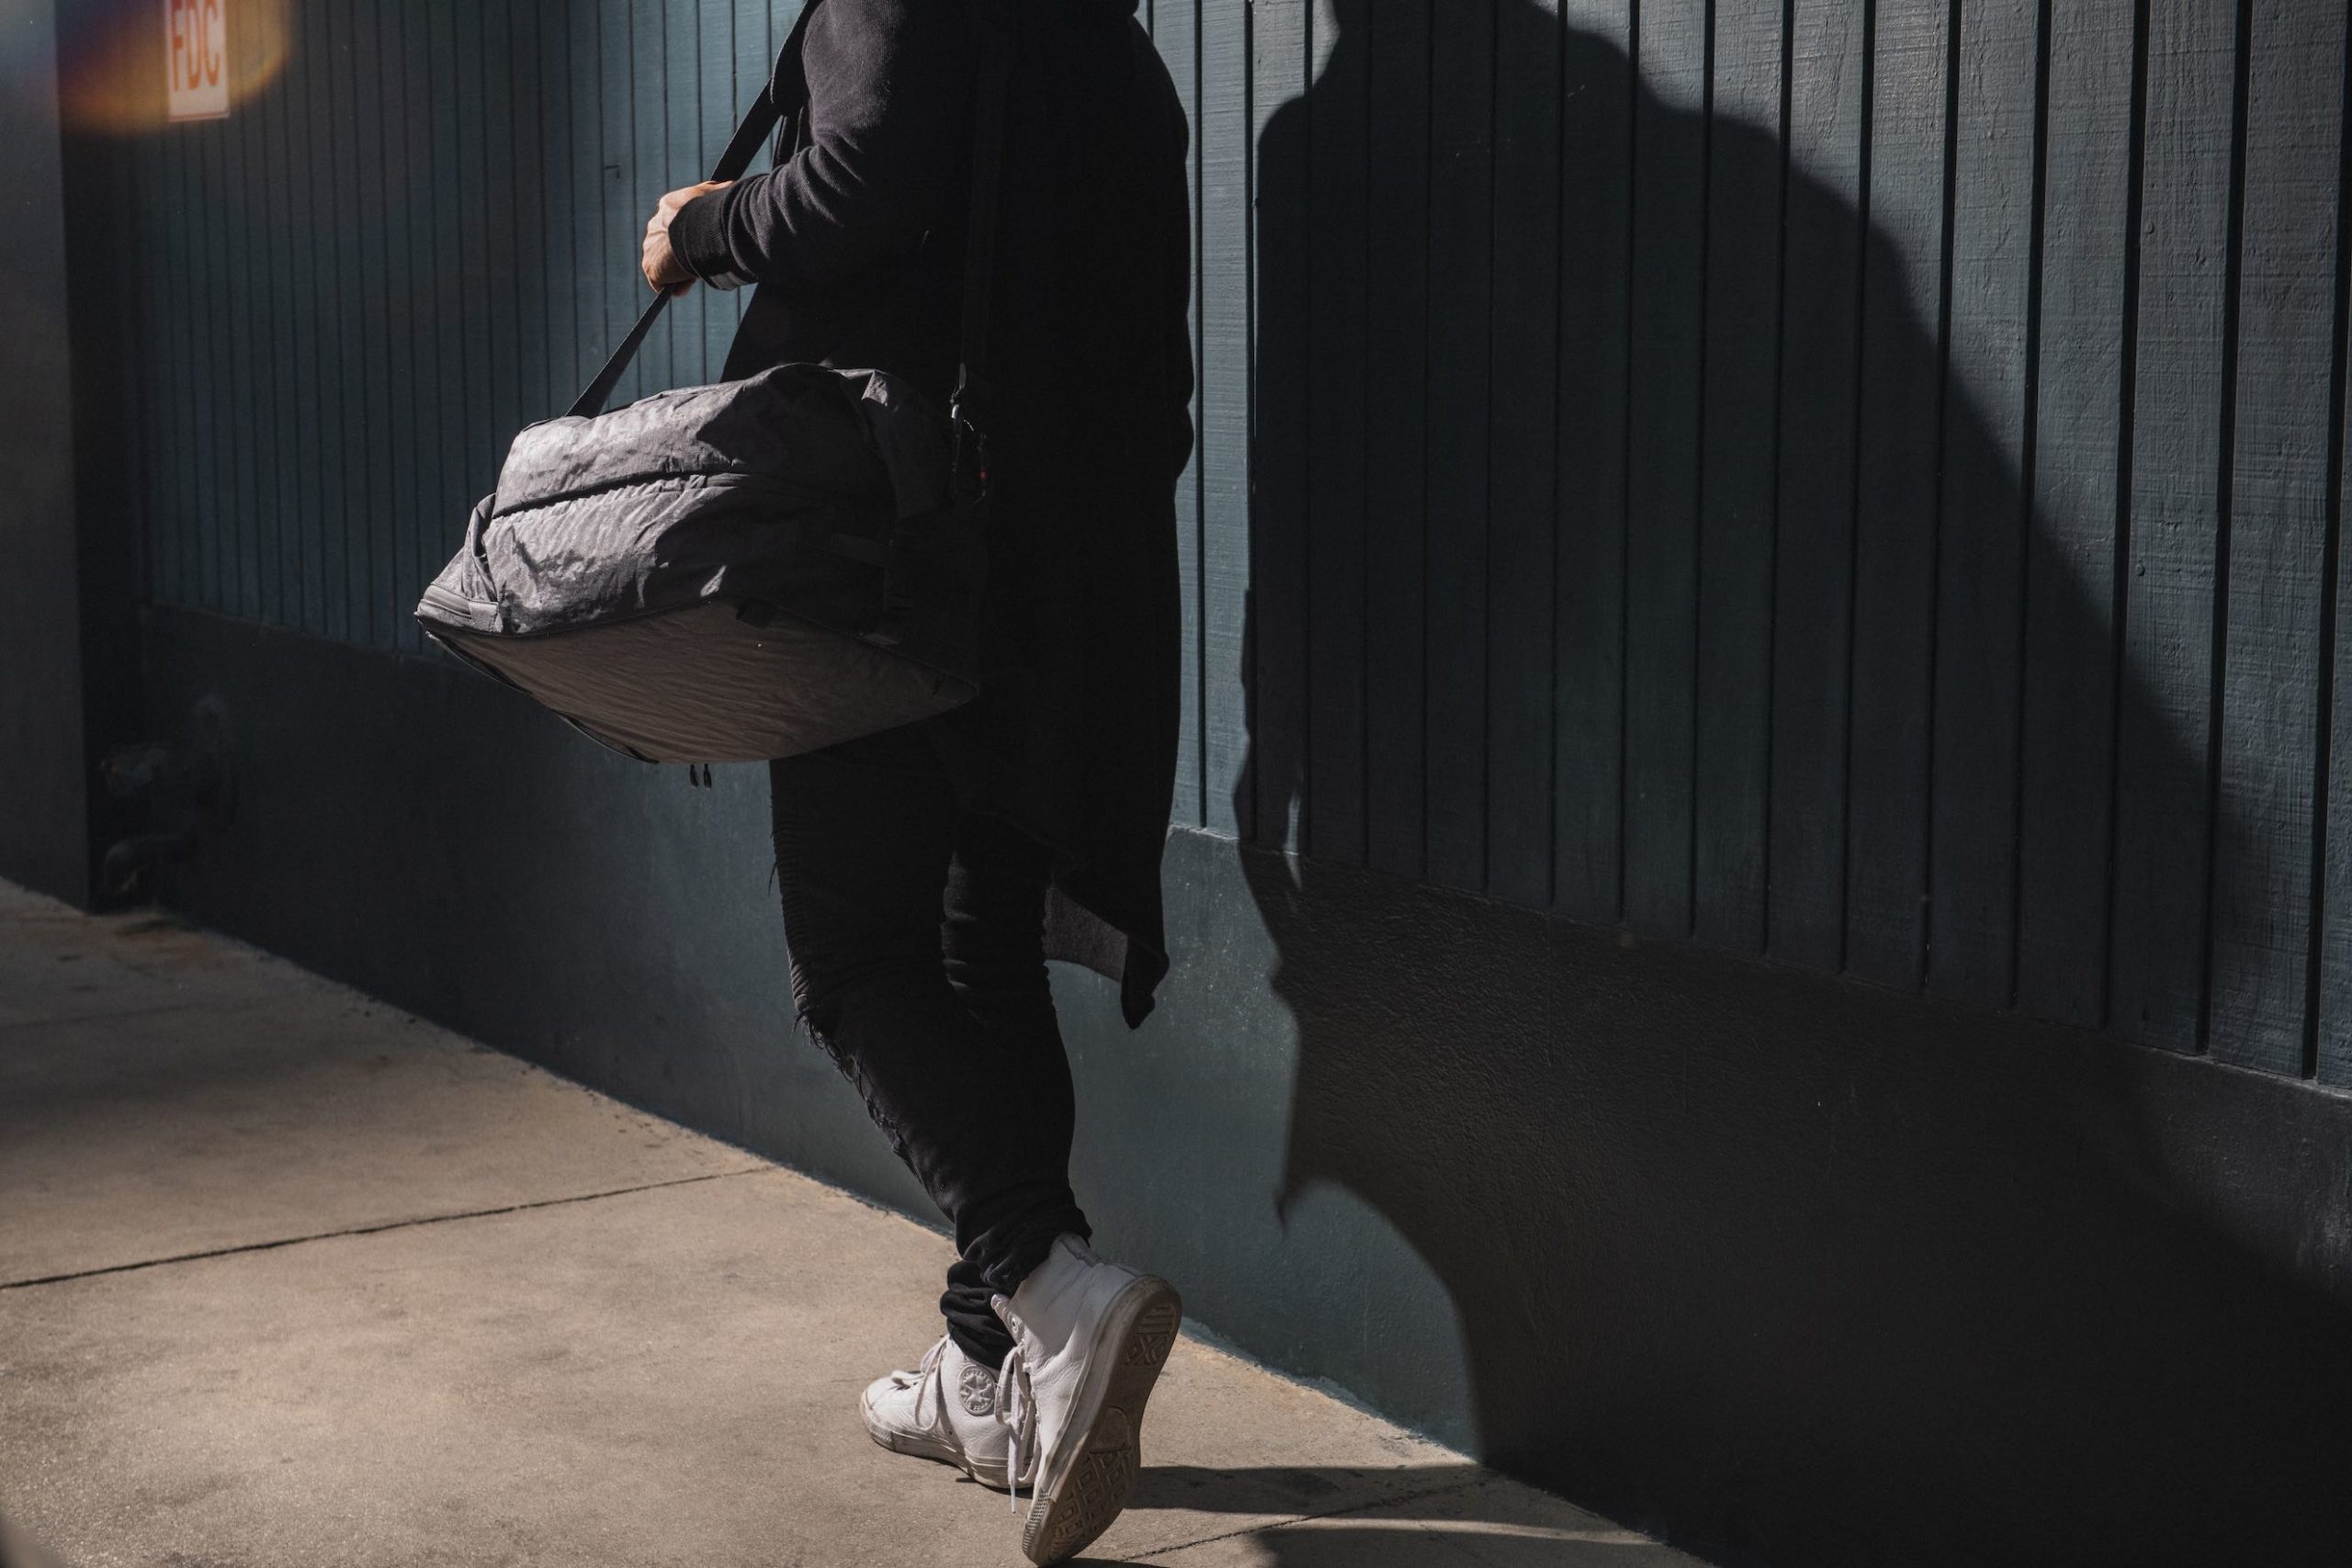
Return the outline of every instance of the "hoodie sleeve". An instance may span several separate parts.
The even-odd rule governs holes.
[[[826,0],[804,35],[802,58],[808,92],[803,144],[785,164],[686,204],[673,220],[670,235],[674,254],[698,277],[724,288],[756,281],[789,296],[822,288],[911,252],[949,210],[968,135],[971,39],[964,6],[954,0]]]

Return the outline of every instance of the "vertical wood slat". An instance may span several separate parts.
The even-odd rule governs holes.
[[[662,140],[659,166],[663,172],[657,188],[640,193],[639,230],[662,194],[700,181],[707,168],[700,164],[701,122],[700,62],[701,0],[662,0],[664,42],[662,111],[658,124]],[[662,388],[701,382],[704,304],[712,291],[697,288],[665,309],[661,333],[669,341],[669,362]]]
[[[225,348],[220,324],[220,258],[215,247],[222,208],[219,164],[220,126],[216,120],[189,128],[191,168],[198,208],[189,218],[189,302],[195,313],[193,341],[196,350],[186,388],[199,413],[196,458],[189,476],[193,502],[193,585],[199,606],[217,611],[223,607],[220,541],[227,531],[220,461],[233,413],[216,379]]]
[[[201,169],[201,128],[184,130],[175,140],[171,186],[184,202],[171,220],[175,266],[178,281],[173,310],[179,322],[179,357],[175,383],[185,389],[174,508],[170,518],[174,536],[171,551],[182,602],[202,606],[207,601],[203,563],[203,452],[209,438],[213,407],[198,379],[207,358],[201,293],[201,209],[187,201],[187,193],[197,189]]]
[[[334,358],[324,313],[330,274],[322,237],[325,230],[326,127],[320,106],[324,63],[314,44],[322,26],[318,0],[291,0],[289,52],[279,89],[286,102],[286,192],[289,333],[295,396],[291,435],[296,502],[288,530],[294,543],[293,574],[287,586],[288,624],[316,633],[323,630],[323,516],[327,433],[324,378]]]
[[[138,503],[141,507],[138,592],[148,600],[162,600],[155,550],[162,511],[168,491],[169,474],[162,399],[140,396],[142,380],[168,364],[167,311],[161,299],[162,285],[170,271],[161,248],[161,216],[165,207],[157,178],[158,148],[153,140],[125,147],[136,266],[132,274],[135,356],[126,378],[125,395],[135,401],[131,415],[139,426],[141,458]]]
[[[254,396],[254,445],[261,481],[254,503],[265,520],[261,545],[261,599],[253,615],[276,626],[285,623],[285,570],[288,532],[296,513],[287,502],[287,472],[295,457],[288,431],[285,346],[292,324],[287,323],[285,175],[279,163],[285,153],[285,95],[272,84],[254,96],[247,111],[254,121],[247,166],[254,234],[259,242],[254,281],[262,301],[256,320],[259,356]]]
[[[397,24],[396,15],[355,6],[352,34],[343,41],[353,65],[346,85],[356,110],[353,163],[355,222],[352,242],[356,253],[358,286],[345,306],[359,315],[362,349],[359,444],[364,458],[351,469],[351,513],[366,519],[357,538],[360,570],[354,574],[353,640],[386,646],[394,640],[393,604],[396,592],[391,545],[396,525],[392,507],[394,451],[390,439],[390,397],[392,385],[387,207],[385,63],[391,43],[384,35]]]
[[[1782,238],[1783,38],[1781,0],[1717,0],[1708,119],[1702,413],[1697,457],[1700,476],[1692,921],[1699,941],[1730,950],[1759,954],[1765,939],[1776,479]]]
[[[548,184],[541,175],[542,140],[550,134],[540,73],[539,28],[550,25],[540,5],[511,5],[507,17],[511,107],[509,139],[512,228],[504,263],[513,288],[511,423],[499,428],[495,438],[503,444],[526,424],[559,412],[541,390],[548,379],[548,301],[550,279],[543,242],[551,225]]]
[[[1430,45],[1427,535],[1423,557],[1425,877],[1435,883],[1475,890],[1483,887],[1486,861],[1487,564],[1489,524],[1489,437],[1493,341],[1495,6],[1492,0],[1463,0],[1434,8]]]
[[[172,268],[172,285],[167,291],[167,309],[172,324],[172,385],[186,389],[186,396],[172,400],[172,479],[164,516],[168,538],[159,555],[169,563],[169,580],[179,604],[202,604],[202,577],[198,570],[198,533],[195,529],[195,457],[209,412],[198,386],[198,324],[195,321],[195,261],[193,212],[186,202],[196,155],[187,135],[175,136],[164,153],[164,183],[174,195],[174,209],[164,220],[164,242]]]
[[[147,247],[146,219],[150,200],[142,183],[146,173],[143,148],[119,143],[108,154],[111,243],[116,246],[121,265],[115,294],[119,404],[114,411],[126,443],[124,481],[117,494],[129,513],[124,525],[136,531],[138,519],[152,503],[153,456],[148,402],[137,398],[136,377],[153,354],[149,311],[152,276],[157,267]],[[149,595],[143,535],[134,531],[127,542],[129,591],[136,600]]]
[[[1307,406],[1305,630],[1306,668],[1305,773],[1309,784],[1304,848],[1319,858],[1357,864],[1364,859],[1364,728],[1366,435],[1372,366],[1367,271],[1375,265],[1368,249],[1369,42],[1362,12],[1319,0],[1314,14],[1312,85],[1298,106],[1309,141],[1306,203],[1293,220],[1303,228],[1308,318],[1305,339]]]
[[[301,338],[306,328],[298,312],[297,275],[303,243],[294,172],[296,93],[288,78],[302,40],[292,6],[287,6],[281,71],[265,96],[269,153],[263,174],[270,187],[270,295],[277,321],[273,335],[272,393],[274,502],[278,511],[271,622],[287,627],[302,624],[303,523],[308,514],[302,497],[302,437],[308,400]]]
[[[1317,282],[1309,276],[1306,220],[1309,183],[1309,105],[1305,97],[1310,6],[1302,0],[1254,0],[1250,8],[1250,90],[1255,166],[1251,202],[1251,346],[1247,680],[1249,690],[1249,763],[1256,841],[1299,848],[1295,818],[1306,807],[1304,765],[1306,715],[1308,407],[1320,389],[1310,382],[1306,315]]]
[[[136,220],[138,356],[125,379],[124,395],[135,401],[144,455],[139,519],[140,590],[145,600],[165,602],[164,562],[159,557],[165,536],[164,518],[172,476],[167,409],[163,400],[144,392],[147,379],[166,374],[171,361],[171,319],[164,290],[172,269],[164,249],[168,188],[162,171],[164,142],[161,138],[144,140],[125,149],[131,168],[130,189]]]
[[[322,593],[326,635],[348,642],[365,635],[364,604],[353,590],[354,579],[366,570],[366,533],[354,471],[364,468],[369,446],[365,419],[365,364],[361,318],[356,302],[361,291],[356,241],[356,122],[351,48],[354,0],[340,0],[326,9],[319,39],[325,166],[322,257],[329,289],[322,305],[334,325],[325,336],[334,356],[324,368],[329,392],[328,438],[322,465],[323,507],[319,523],[323,565]]]
[[[1429,261],[1430,142],[1430,16],[1422,6],[1389,6],[1365,8],[1368,129],[1366,313],[1384,343],[1376,395],[1367,400],[1364,566],[1365,827],[1367,862],[1392,874],[1419,877],[1425,868],[1423,562],[1428,544],[1427,484],[1430,310]]]
[[[153,242],[147,254],[156,257],[163,275],[155,280],[160,343],[158,374],[183,387],[187,318],[179,299],[187,274],[181,263],[179,209],[171,195],[182,188],[180,172],[185,155],[185,138],[162,138],[150,153],[151,190],[157,208]],[[155,488],[155,507],[149,519],[151,581],[159,601],[169,603],[186,602],[186,578],[180,547],[184,532],[179,522],[190,399],[163,400],[155,412],[158,482]]]
[[[410,14],[404,25],[406,79],[404,98],[413,118],[404,141],[411,180],[402,211],[406,244],[404,281],[410,403],[410,448],[403,459],[414,470],[410,491],[415,512],[410,540],[407,581],[419,587],[436,574],[461,536],[462,513],[447,500],[441,436],[443,375],[435,199],[431,182],[435,158],[437,84],[435,77],[434,28],[428,12]],[[420,649],[427,645],[413,616],[413,598],[401,607],[407,647]]]
[[[614,228],[633,243],[657,198],[671,186],[667,127],[669,22],[667,0],[632,0],[630,134],[632,179],[622,187],[627,195],[622,220]],[[654,331],[650,333],[633,367],[637,389],[628,396],[640,396],[675,384],[673,369],[676,314],[667,311]],[[628,301],[620,331],[643,305],[646,289],[641,277],[628,277]]]
[[[1208,3],[1202,11],[1203,93],[1196,134],[1201,144],[1203,268],[1201,283],[1204,348],[1201,447],[1204,484],[1202,549],[1204,669],[1202,698],[1208,829],[1246,839],[1254,828],[1254,812],[1239,789],[1248,740],[1244,684],[1244,604],[1249,571],[1250,315],[1249,231],[1253,132],[1249,91],[1250,45],[1247,7]]]
[[[134,148],[142,230],[140,254],[147,270],[142,277],[147,326],[141,337],[144,352],[141,368],[156,378],[176,375],[179,324],[171,288],[177,272],[172,247],[171,141],[158,138]],[[178,477],[178,409],[173,401],[150,397],[146,399],[149,459],[148,501],[143,521],[146,592],[159,603],[175,600],[179,578],[171,547],[175,534],[170,516]],[[136,396],[140,383],[135,378],[130,390]]]
[[[2126,678],[2118,721],[2116,861],[2109,1024],[2127,1039],[2184,1052],[2199,1047],[2205,966],[2211,671],[2219,519],[2218,472],[2235,43],[2233,8],[2200,0],[2150,0],[2145,52],[2139,251],[2123,655]]]
[[[492,432],[497,411],[491,306],[498,270],[490,251],[490,158],[484,60],[492,14],[484,6],[459,4],[454,8],[458,20],[456,33],[458,87],[456,134],[458,208],[458,276],[462,285],[453,302],[462,326],[455,344],[462,368],[463,440],[460,476],[463,494],[479,497],[492,487],[500,453]]]
[[[363,78],[371,87],[376,74],[367,42],[372,31],[373,9],[356,1],[339,15],[334,47],[337,134],[335,168],[338,184],[338,314],[346,324],[347,360],[340,371],[346,383],[344,405],[344,445],[335,510],[329,525],[341,534],[345,569],[341,589],[345,640],[365,644],[374,635],[375,583],[380,520],[377,475],[381,458],[379,377],[383,352],[371,207],[379,197],[372,169],[375,131],[361,101]]]
[[[1631,57],[1632,0],[1564,0],[1560,176],[1561,227],[1556,522],[1553,769],[1554,903],[1562,912],[1587,919],[1615,920],[1621,910],[1626,489],[1626,393],[1630,337],[1628,271],[1632,197],[1630,142],[1636,87]]]
[[[1156,0],[1151,17],[1153,35],[1193,129],[1186,141],[1186,187],[1191,198],[1191,291],[1188,340],[1192,346],[1193,389],[1190,412],[1196,439],[1176,492],[1178,564],[1183,649],[1181,660],[1179,724],[1173,818],[1196,827],[1206,823],[1201,742],[1202,712],[1201,481],[1202,370],[1201,197],[1200,13],[1198,0]]]
[[[371,45],[375,121],[370,130],[372,207],[370,245],[379,290],[378,308],[384,350],[377,370],[380,412],[374,428],[381,465],[379,494],[382,515],[372,588],[378,646],[393,649],[414,647],[411,613],[420,586],[411,572],[421,511],[410,454],[414,442],[413,318],[407,255],[412,178],[408,155],[409,128],[414,118],[407,102],[407,51],[415,18],[404,8],[376,17]]]
[[[538,253],[541,324],[545,351],[540,381],[526,389],[535,418],[561,412],[579,389],[581,358],[587,351],[578,313],[578,288],[582,267],[576,198],[584,176],[594,172],[594,152],[582,144],[574,107],[574,55],[580,44],[579,13],[593,8],[568,6],[537,24],[539,159],[537,175],[545,216]]]
[[[285,77],[288,101],[290,314],[296,356],[297,417],[294,428],[299,505],[289,528],[297,542],[298,575],[291,587],[294,626],[323,636],[327,621],[325,551],[332,397],[327,382],[337,361],[331,314],[333,260],[326,235],[332,231],[328,119],[324,107],[328,58],[321,40],[327,28],[322,0],[290,0],[289,14],[296,18]]]
[[[582,0],[573,6],[570,45],[570,94],[572,145],[570,156],[571,231],[569,254],[572,290],[574,357],[552,408],[564,409],[599,367],[609,349],[605,291],[611,261],[604,208],[609,179],[604,143],[603,28],[611,6]]]
[[[517,261],[521,215],[515,178],[516,98],[512,17],[518,0],[481,0],[483,35],[482,194],[481,248],[488,302],[486,342],[489,380],[480,483],[485,491],[492,487],[508,443],[521,422],[520,299],[529,283]]]
[[[464,152],[460,143],[458,106],[461,85],[455,6],[435,6],[428,14],[434,118],[431,160],[434,266],[421,283],[432,303],[435,429],[429,436],[436,455],[435,504],[453,525],[441,537],[455,550],[456,526],[476,497],[470,461],[472,433],[469,421],[466,300],[472,288],[466,264],[470,239],[461,187]]]
[[[212,544],[219,574],[212,607],[226,615],[245,614],[243,570],[250,523],[245,499],[243,385],[243,319],[242,190],[235,175],[239,125],[234,118],[209,126],[210,192],[208,292],[208,311],[213,334],[205,377],[216,416],[214,463],[220,510],[215,519]]]
[[[216,379],[230,417],[228,449],[222,454],[229,476],[230,513],[227,546],[231,586],[222,606],[240,617],[257,618],[262,613],[261,533],[265,513],[259,495],[262,475],[254,446],[260,433],[252,415],[256,398],[254,350],[266,304],[258,296],[255,211],[262,195],[249,170],[257,125],[250,110],[220,123],[223,159],[221,198],[225,242],[222,272],[217,278],[220,311],[229,337]]]
[[[1869,118],[1868,244],[1865,254],[1849,742],[1847,968],[1863,977],[1907,987],[1921,984],[1925,956],[1924,873],[1930,659],[1943,271],[1946,238],[1944,160],[1950,96],[1949,14],[1939,6],[1881,6],[1875,14]]]
[[[209,217],[214,210],[209,175],[213,126],[200,123],[183,131],[186,183],[179,188],[196,193],[194,201],[181,221],[187,283],[186,299],[190,325],[187,382],[192,419],[189,453],[184,483],[183,547],[187,592],[198,606],[215,607],[218,573],[213,550],[217,501],[212,455],[217,451],[220,405],[208,379],[213,364],[213,314],[210,297]]]
[[[288,118],[287,177],[289,294],[287,302],[293,355],[295,506],[288,531],[296,542],[296,575],[289,586],[290,625],[311,631],[321,630],[319,520],[323,516],[322,449],[324,434],[322,379],[324,359],[318,246],[320,176],[313,85],[319,70],[310,45],[316,32],[312,7],[298,6],[284,84]]]
[[[1560,207],[1562,36],[1557,0],[1515,0],[1498,9],[1494,47],[1492,304],[1486,599],[1485,888],[1497,897],[1540,908],[1551,902],[1554,864],[1553,823],[1554,583],[1555,575],[1562,216]]]
[[[2135,19],[2133,0],[2086,0],[2047,9],[2050,36],[2034,464],[2029,490],[2033,525],[2026,560],[2016,992],[2019,1007],[2037,1017],[2095,1027],[2104,1020],[2114,729],[2117,524],[2132,146]]]
[[[117,400],[109,411],[124,439],[123,474],[116,494],[123,536],[119,545],[125,566],[120,580],[134,602],[145,603],[149,594],[149,573],[144,553],[146,539],[141,522],[152,495],[153,453],[148,403],[135,392],[136,380],[153,352],[149,333],[150,278],[155,265],[147,249],[145,177],[147,173],[143,149],[119,143],[106,153],[110,202],[108,240],[122,259],[123,273],[116,281],[110,308],[119,314],[114,325],[117,373],[113,381]]]
[[[200,549],[204,608],[234,614],[237,508],[234,486],[235,434],[238,413],[228,382],[234,334],[228,320],[233,299],[229,287],[228,216],[229,182],[225,165],[226,123],[217,120],[203,123],[198,130],[202,207],[198,239],[198,285],[203,348],[192,390],[206,412],[200,468]]]
[[[1936,559],[1929,834],[1928,988],[1998,1007],[2009,1001],[2013,957],[2018,669],[2029,365],[2039,25],[2035,0],[1979,0],[1960,9],[1957,102],[1954,107],[1949,313]]]
[[[632,79],[638,51],[631,0],[598,0],[601,58],[598,80],[599,131],[604,178],[601,185],[598,276],[602,292],[601,331],[591,363],[598,362],[620,343],[633,321],[638,290],[643,287],[622,264],[643,220],[636,214],[639,153],[633,137],[635,91]],[[615,405],[634,399],[644,381],[645,354],[641,354],[621,378],[612,395]]]
[[[1838,969],[1843,955],[1849,592],[1853,562],[1862,156],[1868,59],[1861,11],[1842,0],[1797,0],[1791,12],[1788,153],[1781,316],[1781,346],[1769,804],[1767,950],[1775,960],[1822,970]]]
[[[2347,643],[2344,620],[2346,564],[2341,536],[2346,496],[2347,438],[2352,433],[2352,211],[2340,211],[2336,287],[2337,331],[2334,393],[2337,405],[2331,473],[2330,547],[2335,572],[2330,618],[2327,747],[2321,761],[2327,788],[2320,911],[2319,968],[2311,1069],[2320,1083],[2336,1087],[2352,1086],[2352,728],[2346,723],[2346,694],[2352,693],[2352,643]],[[2339,201],[2352,197],[2352,44],[2347,44],[2343,166],[2339,175]]]
[[[181,263],[183,223],[170,195],[183,188],[180,175],[185,160],[186,139],[173,137],[155,149],[152,164],[160,210],[152,254],[158,257],[164,273],[157,289],[162,327],[162,374],[184,387],[188,322],[182,302],[187,273]],[[168,400],[157,414],[159,485],[149,552],[155,592],[167,602],[184,602],[187,592],[180,504],[186,483],[191,399]]]
[[[2215,842],[2210,1050],[2217,1058],[2286,1075],[2302,1071],[2312,897],[2320,604],[2329,501],[2326,468],[2335,332],[2334,284],[2337,250],[2346,19],[2342,7],[2254,0],[2248,50],[2234,434],[2227,531],[2226,616],[2220,713],[2219,821]]]
[[[282,298],[273,285],[279,244],[273,227],[277,193],[268,172],[274,140],[268,96],[262,93],[247,102],[241,141],[238,175],[247,256],[241,270],[248,291],[246,352],[247,386],[245,454],[250,471],[248,502],[253,530],[251,545],[252,598],[245,614],[264,623],[277,619],[277,531],[285,513],[276,502],[282,446],[275,415],[277,389],[274,368],[277,343],[283,331]],[[254,18],[231,17],[232,57],[257,58],[266,43]]]
[[[361,188],[370,128],[359,107],[360,51],[355,40],[365,23],[359,0],[351,0],[334,12],[328,49],[334,270],[338,355],[332,372],[339,382],[337,463],[332,472],[329,511],[322,524],[337,556],[329,592],[339,639],[363,645],[370,637],[372,604],[368,592],[374,538],[372,468],[379,453],[378,431],[371,418],[372,377],[378,359],[377,330],[368,308],[371,301],[366,239],[368,191]]]
[[[258,103],[248,101],[231,122],[240,127],[235,141],[236,222],[242,244],[232,282],[240,296],[237,372],[240,417],[241,500],[244,526],[241,536],[241,614],[255,621],[268,618],[268,562],[274,552],[277,513],[267,499],[273,477],[266,449],[273,435],[256,412],[265,404],[268,383],[266,355],[279,302],[269,294],[266,182],[262,172],[266,128]]]
[[[420,339],[430,319],[419,307],[419,289],[425,274],[416,265],[415,239],[419,227],[421,152],[429,123],[419,67],[424,41],[423,17],[405,7],[386,17],[379,44],[385,109],[380,120],[383,220],[378,243],[386,254],[388,348],[386,423],[381,434],[390,467],[390,525],[379,592],[387,645],[414,650],[424,643],[412,614],[423,580],[424,540],[435,536],[435,511],[419,460]]]
[[[1634,206],[1626,575],[1624,919],[1645,933],[1684,937],[1690,931],[1697,611],[1698,447],[1703,350],[1705,181],[1704,107],[1710,44],[1705,0],[1652,0],[1638,11],[1636,55],[1641,81],[1633,134]]]
[[[725,147],[738,118],[739,106],[748,106],[750,96],[739,92],[736,81],[738,6],[730,0],[723,0],[702,17],[697,86],[700,98],[700,139],[694,162],[695,181],[705,177]],[[701,345],[695,379],[705,384],[718,379],[737,319],[726,294],[699,287],[695,291],[700,314]]]

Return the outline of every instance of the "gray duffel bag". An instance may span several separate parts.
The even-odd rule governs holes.
[[[425,632],[461,659],[525,692],[592,737],[640,761],[703,763],[786,757],[933,716],[975,694],[977,617],[986,562],[987,461],[978,398],[1009,36],[984,26],[975,112],[973,190],[959,379],[946,412],[914,387],[884,372],[790,364],[737,381],[656,393],[607,413],[603,406],[669,297],[660,294],[569,414],[527,427],[513,443],[492,493],[475,507],[461,549],[425,591],[415,613]],[[737,177],[779,118],[771,91],[763,91],[711,177]]]

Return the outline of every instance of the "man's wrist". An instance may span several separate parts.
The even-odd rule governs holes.
[[[736,265],[727,241],[727,213],[725,202],[732,186],[701,196],[679,208],[668,225],[668,236],[673,254],[687,271],[708,287],[723,290],[736,289],[752,281]]]

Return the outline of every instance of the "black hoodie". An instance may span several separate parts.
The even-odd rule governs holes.
[[[1127,1020],[1138,1023],[1166,967],[1159,865],[1174,786],[1181,654],[1174,487],[1191,450],[1190,221],[1182,106],[1129,0],[997,0],[1014,27],[988,369],[995,497],[984,695],[938,725],[967,800],[1023,825],[1061,852],[1048,947],[1121,981]],[[784,112],[774,168],[685,206],[670,229],[673,250],[697,277],[759,286],[727,364],[730,378],[795,360],[907,375],[944,400],[956,367],[975,51],[967,0],[815,0],[798,48],[780,56],[773,86]]]

